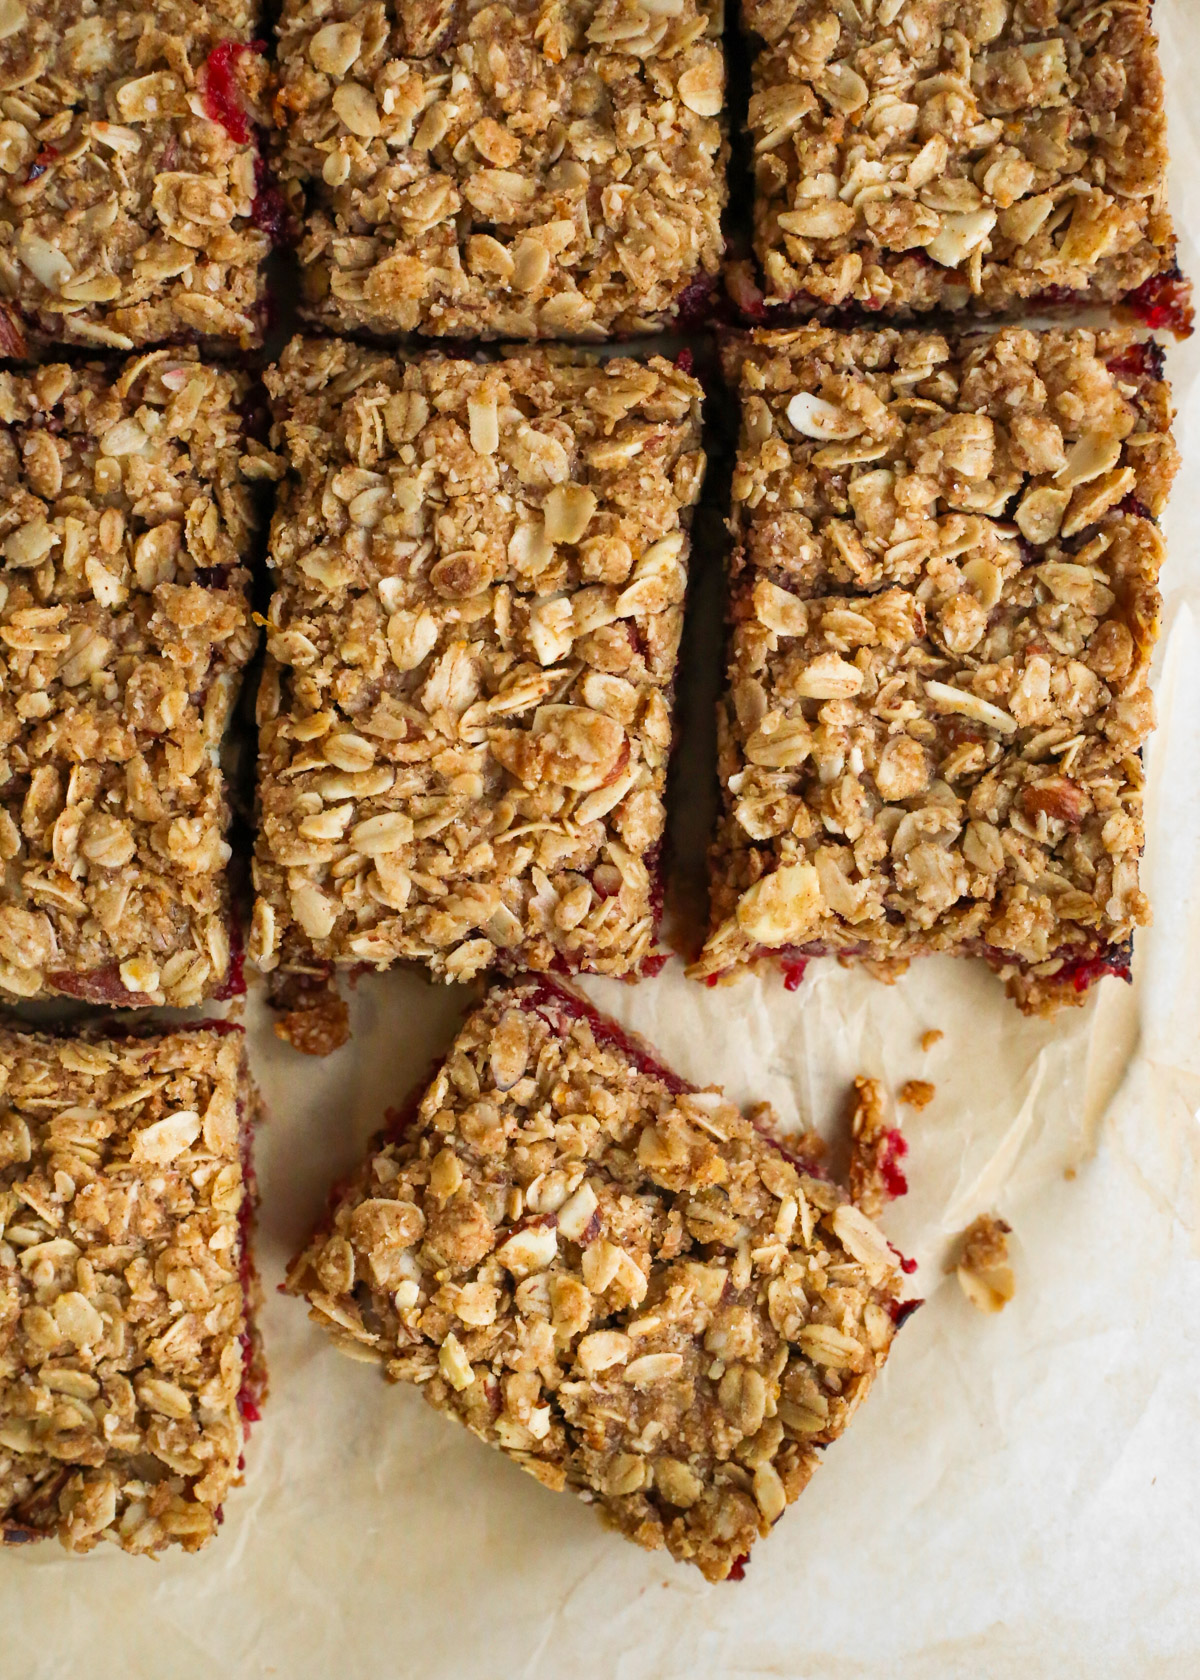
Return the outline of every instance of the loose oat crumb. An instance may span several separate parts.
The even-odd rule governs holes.
[[[921,1035],[920,1045],[923,1052],[928,1053],[944,1038],[945,1034],[941,1029],[930,1029]]]
[[[899,1100],[903,1104],[921,1111],[933,1101],[936,1094],[936,1086],[932,1082],[914,1079],[906,1082],[900,1089]]]
[[[319,1057],[327,1056],[343,1046],[350,1039],[349,1008],[332,976],[297,974],[276,970],[268,976],[268,1003],[276,1018],[272,1024],[275,1035],[301,1053]]]
[[[947,1266],[947,1271],[954,1271],[964,1293],[973,1306],[984,1312],[997,1313],[1012,1299],[1015,1291],[1015,1278],[1008,1260],[1008,1238],[1012,1227],[996,1215],[983,1214],[962,1235],[958,1258]]]
[[[900,1311],[900,1260],[873,1224],[831,1181],[794,1162],[715,1089],[696,1090],[654,1061],[650,1051],[555,981],[528,979],[498,986],[469,1019],[412,1118],[381,1137],[288,1274],[288,1290],[308,1299],[314,1317],[348,1353],[377,1361],[390,1380],[414,1383],[432,1406],[453,1415],[551,1489],[572,1489],[627,1538],[696,1564],[709,1579],[726,1579],[809,1481],[823,1445],[840,1435],[886,1357]]]
[[[890,1124],[883,1084],[877,1079],[860,1076],[855,1079],[855,1103],[851,1120],[851,1149],[849,1171],[849,1186],[852,1199],[869,1218],[878,1218],[887,1202],[907,1193],[908,1183],[900,1164],[909,1146],[898,1126]]]

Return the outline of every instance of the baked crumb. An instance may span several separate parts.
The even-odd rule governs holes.
[[[851,1147],[848,1179],[851,1199],[870,1219],[878,1219],[887,1203],[907,1193],[908,1185],[901,1163],[908,1150],[908,1143],[898,1125],[890,1121],[884,1087],[878,1079],[860,1076],[855,1079],[855,1100],[851,1120]]]
[[[1154,722],[1148,675],[1157,629],[1162,541],[1154,523],[1176,468],[1169,397],[1154,350],[1127,334],[1008,329],[951,340],[937,334],[813,329],[752,335],[732,354],[741,376],[742,432],[736,471],[729,680],[720,720],[720,771],[726,807],[712,856],[712,933],[692,976],[704,979],[769,957],[789,967],[818,955],[889,963],[936,951],[985,956],[1029,1013],[1081,1001],[1094,978],[1128,970],[1130,936],[1150,914],[1138,880],[1143,833],[1141,748]]]
[[[749,120],[755,155],[755,247],[763,272],[766,308],[813,309],[856,305],[897,314],[939,309],[1001,312],[1022,304],[1111,303],[1176,274],[1176,239],[1166,207],[1167,146],[1163,80],[1148,0],[1082,7],[1059,0],[880,0],[879,5],[845,5],[842,0],[743,0],[743,20],[759,39]]]
[[[350,1039],[349,1008],[332,978],[326,975],[309,975],[277,969],[268,976],[269,1005],[275,1016],[273,1027],[276,1036],[303,1054],[324,1057],[342,1047]]]
[[[720,219],[726,196],[722,8],[708,0],[644,8],[632,0],[587,0],[567,7],[547,0],[416,7],[390,0],[365,11],[346,0],[285,0],[279,27],[280,83],[275,115],[284,135],[280,175],[305,232],[299,253],[305,284],[304,313],[322,326],[386,336],[416,331],[436,336],[595,339],[658,330],[683,317],[714,288],[723,250]]]
[[[962,1234],[958,1259],[947,1266],[947,1271],[954,1271],[964,1293],[973,1306],[984,1312],[997,1313],[1011,1300],[1015,1292],[1014,1274],[1008,1262],[1008,1238],[1013,1228],[997,1216],[984,1213]]]
[[[411,1119],[381,1137],[288,1274],[287,1289],[308,1299],[314,1319],[354,1357],[378,1360],[389,1380],[415,1383],[431,1405],[453,1415],[552,1489],[572,1489],[626,1537],[697,1565],[710,1580],[727,1578],[808,1482],[823,1446],[840,1435],[886,1357],[899,1311],[899,1260],[869,1219],[832,1183],[791,1160],[714,1089],[697,1091],[654,1061],[649,1050],[555,981],[531,978],[496,987],[466,1024]]]
[[[292,468],[273,521],[267,665],[260,691],[259,829],[250,956],[261,967],[375,966],[417,959],[444,981],[465,981],[495,965],[633,975],[653,961],[674,681],[686,583],[690,517],[704,475],[698,382],[664,358],[595,360],[570,351],[521,351],[489,364],[428,354],[409,359],[333,341],[296,339],[266,378],[276,406],[276,436]]]
[[[929,1081],[913,1079],[906,1082],[901,1088],[899,1094],[900,1102],[919,1111],[929,1106],[936,1094],[936,1086]]]
[[[0,1508],[0,1542],[12,1545],[56,1535],[68,1551],[86,1552],[105,1539],[130,1552],[196,1551],[213,1538],[228,1491],[236,1483],[246,1427],[257,1416],[265,1379],[250,1316],[256,1286],[249,1251],[249,1129],[256,1107],[240,1029],[212,1027],[111,1037],[92,1031],[55,1035],[0,1028]]]
[[[276,471],[271,456],[246,438],[241,411],[249,390],[248,376],[201,362],[193,349],[150,352],[119,366],[48,364],[28,373],[0,372],[0,851],[0,994],[23,999],[59,993],[107,1005],[188,1005],[241,988],[240,961],[231,950],[227,872],[229,807],[219,748],[254,644],[246,566],[256,517],[251,487]]]
[[[0,76],[7,94],[0,148],[0,326],[7,357],[65,342],[105,351],[196,338],[250,347],[261,338],[265,299],[261,265],[271,245],[264,229],[262,168],[255,137],[269,78],[261,43],[253,41],[259,9],[236,0],[219,0],[212,8],[192,0],[157,0],[151,11],[132,10],[115,0],[7,0],[0,42]]]
[[[941,1029],[930,1029],[921,1035],[920,1046],[923,1052],[928,1053],[946,1036]]]

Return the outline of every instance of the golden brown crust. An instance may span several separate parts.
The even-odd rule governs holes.
[[[703,476],[697,381],[661,358],[595,363],[570,352],[521,352],[489,365],[428,355],[412,361],[331,341],[295,340],[268,378],[292,472],[273,523],[272,562],[279,581],[270,611],[267,670],[260,696],[260,818],[251,956],[262,968],[423,960],[442,979],[467,979],[495,963],[633,973],[654,947],[654,856],[662,835],[672,693],[686,579],[689,519]]]
[[[264,286],[260,270],[270,239],[255,224],[259,184],[253,127],[267,80],[266,60],[250,46],[260,8],[237,1],[158,0],[151,11],[132,9],[122,0],[5,0],[0,48],[0,77],[7,94],[0,140],[0,312],[6,319],[5,355],[65,342],[92,348],[130,350],[139,345],[200,338],[251,346],[261,338]]]
[[[802,1490],[818,1461],[816,1449],[841,1434],[888,1352],[900,1279],[897,1255],[836,1186],[794,1165],[717,1092],[690,1089],[571,993],[549,982],[527,981],[495,989],[468,1021],[412,1119],[378,1142],[289,1273],[288,1287],[349,1353],[379,1362],[389,1379],[408,1382],[553,1489],[572,1488],[626,1537],[694,1563],[711,1579],[722,1579]]]
[[[193,1004],[221,989],[230,974],[226,874],[228,807],[218,751],[244,666],[254,647],[246,565],[254,517],[251,482],[274,471],[270,458],[245,439],[240,409],[249,388],[246,376],[206,366],[189,350],[150,352],[119,369],[51,364],[29,374],[0,373],[0,378],[0,725],[0,991],[12,998],[62,992],[118,1004]]]
[[[285,138],[280,170],[299,215],[309,203],[301,254],[310,318],[323,325],[387,336],[416,330],[437,336],[594,339],[658,329],[672,321],[689,286],[714,282],[722,252],[720,217],[725,198],[724,77],[719,8],[704,0],[644,8],[630,0],[468,0],[462,4],[288,0],[280,24],[281,84],[275,111]]]
[[[236,1480],[244,1433],[238,1399],[252,1374],[248,1327],[244,1153],[254,1106],[241,1033],[195,1030],[110,1039],[92,1033],[56,1036],[0,1029],[0,1540],[11,1544],[56,1535],[68,1550],[84,1553],[105,1539],[142,1554],[175,1545],[194,1552],[213,1538],[226,1494]]]
[[[767,307],[817,308],[853,304],[905,313],[941,308],[1000,312],[1026,301],[1072,296],[1112,303],[1175,266],[1175,237],[1166,207],[1167,150],[1163,79],[1150,19],[1152,0],[1097,5],[1068,0],[893,0],[850,9],[831,0],[743,0],[743,17],[764,41],[756,61],[750,117],[756,160],[756,248],[763,271]]]
[[[1025,1008],[1031,982],[1077,997],[1083,964],[1101,961],[1149,917],[1137,880],[1142,841],[1140,748],[1154,720],[1147,675],[1157,629],[1161,537],[1139,510],[1160,508],[1176,464],[1168,395],[1148,351],[1123,334],[1001,332],[950,343],[936,334],[801,332],[756,335],[742,356],[743,433],[735,479],[736,529],[729,692],[721,712],[721,777],[728,797],[713,859],[713,931],[694,975],[715,975],[774,950],[890,962],[938,950],[985,954],[1013,980]]]

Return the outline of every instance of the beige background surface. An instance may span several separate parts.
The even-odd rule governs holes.
[[[452,1034],[464,997],[404,975],[364,981],[353,999],[353,1042],[323,1064],[281,1046],[251,998],[252,1051],[271,1114],[257,1145],[264,1199],[259,1244],[272,1394],[220,1538],[204,1555],[156,1564],[107,1551],[76,1562],[51,1545],[0,1560],[0,1680],[205,1680],[279,1675],[291,1680],[743,1680],[766,1675],[795,1680],[1194,1680],[1200,1673],[1200,1174],[1200,337],[1170,353],[1185,466],[1169,517],[1168,615],[1157,688],[1164,725],[1153,746],[1148,884],[1159,918],[1139,945],[1135,988],[1106,983],[1093,1006],[1050,1025],[1021,1021],[988,974],[973,965],[931,961],[891,991],[833,969],[789,997],[774,980],[713,992],[683,981],[678,965],[635,989],[599,982],[586,988],[695,1081],[721,1080],[738,1099],[770,1098],[785,1119],[835,1124],[853,1073],[935,1080],[936,1102],[909,1121],[911,1195],[888,1211],[888,1232],[921,1262],[913,1284],[928,1302],[904,1330],[878,1391],[738,1584],[716,1585],[604,1533],[577,1501],[553,1496],[369,1368],[338,1358],[276,1284],[336,1174],[353,1163],[386,1103],[398,1101]],[[1200,9],[1194,0],[1159,0],[1157,11],[1171,90],[1174,206],[1189,271],[1200,276]],[[976,1315],[941,1268],[952,1235],[985,1208],[997,1208],[1014,1224],[1019,1293],[1001,1318]],[[932,1025],[947,1035],[928,1056],[917,1040]]]

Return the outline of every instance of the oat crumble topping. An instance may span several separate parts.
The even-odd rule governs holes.
[[[801,0],[743,0],[743,21],[760,39],[749,118],[755,156],[755,245],[764,276],[766,306],[830,307],[851,304],[894,311],[972,308],[996,313],[1029,300],[1115,301],[1174,269],[1176,242],[1166,204],[1167,147],[1163,81],[1148,0]]]
[[[411,1120],[381,1137],[289,1274],[288,1286],[348,1353],[379,1362],[390,1381],[406,1381],[551,1488],[579,1492],[608,1524],[647,1548],[663,1547],[722,1580],[808,1483],[822,1446],[840,1435],[889,1352],[900,1280],[897,1257],[871,1222],[830,1182],[793,1163],[715,1089],[695,1091],[573,994],[553,982],[529,980],[496,988],[468,1021]]]
[[[244,665],[255,645],[244,565],[254,519],[251,485],[275,470],[270,455],[245,439],[239,409],[249,386],[245,375],[204,365],[187,350],[149,352],[114,372],[97,366],[52,364],[24,374],[0,372],[0,919],[0,993],[11,999],[65,993],[110,1005],[193,1004],[219,991],[231,977],[226,874],[228,805],[218,753]]]
[[[125,1038],[43,1034],[0,1029],[0,1545],[56,1536],[70,1552],[88,1552],[102,1539],[135,1553],[201,1548],[214,1535],[228,1490],[236,1481],[245,1428],[239,1410],[254,1355],[247,1296],[252,1291],[243,1154],[254,1103],[240,1031],[192,1030]]]
[[[389,335],[411,331],[464,337],[591,338],[655,330],[675,319],[690,287],[711,287],[724,250],[719,221],[726,194],[721,6],[709,0],[514,0],[509,4],[470,0],[460,6],[411,0],[286,0],[280,24],[280,81],[275,120],[285,136],[279,173],[299,217],[308,214],[301,252],[309,317],[331,327]]]
[[[250,47],[259,9],[240,0],[158,0],[151,11],[131,9],[120,0],[2,0],[0,7],[0,82],[5,98],[0,134],[0,346],[9,357],[57,342],[120,350],[167,340],[230,340],[244,347],[259,342],[265,293],[259,267],[269,248],[269,237],[254,224],[261,182],[253,127],[269,76],[263,55]],[[224,121],[213,118],[213,55],[223,83]]]
[[[730,684],[721,714],[720,768],[727,808],[713,853],[713,932],[693,975],[716,978],[771,951],[898,962],[936,950],[988,956],[1027,1011],[1080,1000],[1092,971],[1149,919],[1137,872],[1142,842],[1140,749],[1154,721],[1147,675],[1157,627],[1162,540],[1147,514],[1162,507],[1176,464],[1168,393],[1148,348],[1124,333],[1002,331],[949,343],[937,334],[808,330],[755,336],[741,355],[743,430],[736,471]]]
[[[1015,1277],[1008,1259],[1008,1240],[1012,1227],[993,1214],[983,1214],[962,1234],[958,1259],[946,1269],[955,1272],[960,1285],[969,1302],[982,1312],[996,1313],[1002,1310],[1015,1294]]]
[[[697,382],[665,359],[592,361],[572,352],[521,352],[490,364],[426,355],[412,361],[334,341],[294,340],[267,378],[290,471],[274,520],[270,557],[278,582],[269,615],[267,668],[260,694],[259,832],[250,956],[262,969],[425,961],[442,980],[465,980],[495,964],[633,974],[652,952],[674,675],[685,593],[689,517],[703,478]]]

